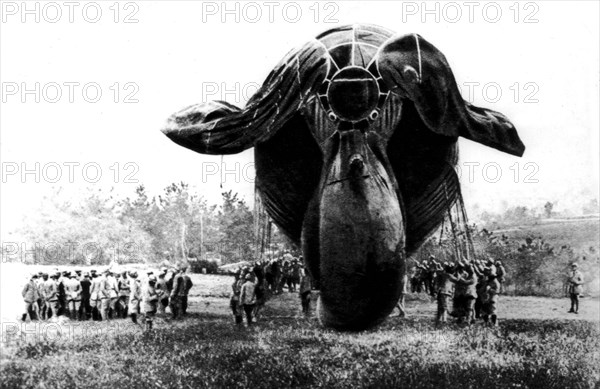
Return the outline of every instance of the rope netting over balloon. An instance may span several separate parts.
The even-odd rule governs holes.
[[[460,261],[465,262],[469,262],[480,255],[474,243],[473,236],[475,232],[475,226],[469,223],[464,201],[460,189],[454,202],[449,203],[446,209],[445,216],[440,226],[429,237],[416,253],[414,260],[418,262],[428,259],[430,255],[434,255],[437,261],[453,263]]]
[[[270,259],[271,251],[272,225],[272,221],[264,205],[258,190],[255,190],[254,217],[254,226],[255,248],[254,259],[261,261]]]

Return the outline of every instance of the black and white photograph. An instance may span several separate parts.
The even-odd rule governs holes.
[[[544,388],[600,388],[600,1],[282,1],[120,0],[72,1],[0,0],[0,388]]]

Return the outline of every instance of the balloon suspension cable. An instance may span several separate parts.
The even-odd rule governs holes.
[[[261,202],[257,187],[255,189],[255,203],[253,215],[254,227],[255,250],[254,257],[259,259],[261,251],[261,243],[262,241],[260,223],[260,216]]]
[[[459,187],[458,197],[460,205],[460,209],[462,214],[465,232],[467,246],[473,258],[475,257],[475,252],[472,234],[471,230],[468,224],[468,219],[464,202],[460,189]]]
[[[463,197],[459,189],[456,202],[452,205],[448,205],[447,213],[448,217],[448,223],[450,226],[452,240],[452,244],[457,260],[461,260],[464,258],[468,263],[475,258],[475,251],[472,234],[471,230],[468,223],[468,219]],[[446,233],[445,220],[442,222],[439,241],[439,245],[443,247],[444,235]],[[446,200],[449,200],[446,186],[444,190],[446,196]]]
[[[267,227],[267,233],[266,246],[268,250],[269,254],[270,252],[271,247],[272,227],[272,221],[268,215],[266,215]]]
[[[454,222],[453,221],[451,206],[449,204],[447,209],[449,221],[451,228],[453,239],[453,244],[456,257],[456,262],[461,261],[461,257],[459,252],[458,241],[456,233],[456,227]],[[444,183],[444,191],[446,199],[447,200],[448,200],[448,196],[447,189],[446,185]]]
[[[223,176],[222,172],[223,166],[224,155],[222,154],[221,153],[220,160],[220,167],[219,171],[221,172],[220,177],[220,189],[224,188],[223,187]]]
[[[264,260],[270,249],[272,232],[272,222],[263,205],[259,190],[255,188],[254,225],[255,249],[255,253],[254,257],[259,260]]]

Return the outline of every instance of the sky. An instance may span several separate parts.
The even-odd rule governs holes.
[[[2,1],[0,31],[0,150],[2,165],[0,207],[2,235],[19,225],[40,203],[40,199],[58,187],[76,197],[86,186],[132,196],[135,187],[143,183],[153,195],[172,182],[187,181],[211,202],[219,202],[222,190],[234,190],[253,203],[253,150],[226,157],[200,155],[174,144],[159,131],[169,115],[191,104],[220,98],[242,107],[276,64],[290,50],[335,26],[357,23],[376,24],[400,33],[418,33],[446,55],[466,101],[505,113],[515,125],[527,149],[522,159],[461,139],[460,174],[467,207],[496,211],[512,205],[540,206],[547,201],[556,202],[557,209],[575,207],[584,200],[598,197],[599,157],[599,3],[595,1],[509,2],[338,2],[226,2],[164,1],[28,2],[25,10],[20,2]]]

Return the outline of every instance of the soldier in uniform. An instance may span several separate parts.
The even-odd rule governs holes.
[[[170,296],[170,306],[172,314],[172,319],[179,319],[182,315],[182,299],[185,295],[186,286],[185,281],[183,277],[183,266],[176,269],[173,279],[173,285],[172,290]]]
[[[38,279],[38,285],[39,297],[38,304],[40,315],[41,320],[47,320],[47,309],[45,295],[45,284],[48,279],[48,273],[41,273],[41,275]]]
[[[126,271],[123,271],[120,278],[118,280],[118,297],[117,308],[118,314],[120,318],[125,318],[129,315],[127,313],[128,309],[130,290],[129,282]]]
[[[454,270],[452,265],[448,263],[444,263],[442,270],[438,274],[436,278],[437,280],[437,309],[436,324],[438,325],[447,322],[449,306],[454,292],[454,285],[459,279],[452,274]]]
[[[70,277],[70,271],[63,271],[62,274],[58,272],[58,278],[57,282],[58,286],[58,315],[65,315],[68,313],[67,298],[66,294],[65,285],[67,281]]]
[[[241,288],[240,295],[240,300],[245,312],[248,326],[252,325],[253,321],[253,313],[256,302],[256,292],[255,294],[256,287],[252,279],[252,275],[248,273],[245,277],[245,281]]]
[[[239,271],[234,274],[234,280],[231,286],[232,292],[230,299],[230,307],[234,316],[235,322],[237,324],[242,324],[243,320],[243,310],[240,299],[241,289],[241,281],[240,283],[241,272]]]
[[[169,305],[169,296],[170,292],[168,288],[166,279],[165,278],[167,269],[163,269],[159,274],[158,279],[156,285],[156,290],[159,298],[158,305],[158,313],[164,314],[167,306]]]
[[[157,311],[158,297],[157,292],[155,288],[157,279],[154,275],[150,275],[148,278],[147,284],[142,293],[142,304],[144,313],[145,323],[145,330],[150,331],[153,326],[153,319]]]
[[[459,322],[465,321],[469,325],[475,321],[474,314],[474,307],[477,296],[476,286],[477,284],[477,277],[472,266],[468,264],[464,268],[464,274],[456,281],[457,293],[459,288],[462,298],[462,313],[459,317]]]
[[[109,312],[111,304],[112,294],[112,286],[109,280],[110,269],[105,270],[100,278],[100,284],[99,293],[101,301],[101,305],[100,312],[102,320],[105,321],[109,320]]]
[[[91,283],[90,278],[88,272],[84,273],[80,282],[81,288],[81,304],[79,312],[80,314],[80,319],[85,320],[89,319],[91,312],[90,300],[91,298]]]
[[[584,281],[582,273],[578,270],[578,266],[575,262],[571,266],[571,270],[568,281],[569,283],[569,292],[571,303],[571,307],[568,313],[573,313],[578,314],[579,304],[579,298],[583,291],[583,285]]]
[[[99,320],[101,315],[100,315],[102,300],[101,290],[100,292],[102,281],[102,277],[97,274],[95,270],[91,270],[92,275],[90,297],[90,305],[92,312],[92,318],[95,320]]]
[[[475,317],[477,319],[481,318],[482,314],[486,291],[487,283],[487,278],[484,276],[489,268],[486,267],[483,262],[479,260],[475,260],[472,265],[478,280],[476,287],[477,296],[474,307]]]
[[[501,261],[497,260],[495,264],[497,271],[497,280],[500,284],[500,288],[499,293],[505,292],[504,291],[504,286],[506,274],[506,271]]]
[[[303,314],[308,315],[310,312],[311,292],[312,288],[311,281],[310,277],[306,271],[302,266],[300,269],[299,295],[300,297],[302,310]]]
[[[65,291],[69,315],[69,319],[74,320],[80,320],[79,312],[81,300],[81,285],[77,278],[75,272],[69,277],[71,278],[63,280]]]
[[[182,277],[184,282],[185,288],[185,293],[183,297],[182,295],[181,306],[181,312],[184,317],[187,313],[188,303],[188,299],[189,293],[193,285],[193,281],[192,283],[190,276],[187,273],[187,268],[185,268],[182,273]]]
[[[109,306],[108,313],[108,317],[112,319],[116,316],[117,308],[116,308],[119,297],[118,281],[117,281],[112,270],[109,270],[106,274],[106,282],[109,293],[108,308]]]
[[[441,268],[434,255],[430,255],[428,263],[426,263],[425,281],[426,287],[426,292],[432,297],[436,296],[435,279],[436,274]]]
[[[44,294],[46,302],[47,311],[51,311],[52,312],[51,316],[57,317],[58,313],[58,308],[59,304],[58,297],[58,285],[57,281],[60,274],[53,274],[44,284]]]
[[[405,273],[403,276],[401,283],[402,283],[401,288],[401,292],[397,303],[397,307],[399,311],[399,315],[402,319],[406,316],[405,307],[405,297],[408,291],[408,275]]]
[[[131,318],[133,323],[137,324],[137,316],[139,313],[139,309],[141,294],[141,287],[140,282],[137,278],[137,271],[133,271],[129,273],[129,285],[130,291],[128,312]]]
[[[26,321],[27,316],[29,316],[31,320],[37,320],[39,316],[35,313],[39,310],[36,308],[40,293],[39,292],[37,284],[38,274],[33,274],[30,279],[25,285],[22,291],[22,295],[24,300],[25,306],[25,311],[22,316],[22,321]]]
[[[500,284],[497,278],[496,269],[495,267],[486,270],[487,277],[484,297],[483,312],[483,318],[485,323],[488,323],[491,319],[491,323],[494,327],[498,325],[497,316],[497,297],[500,292]]]

